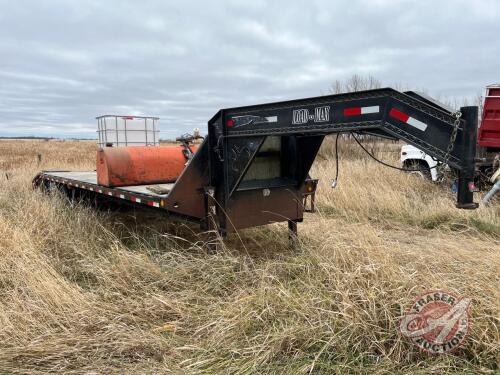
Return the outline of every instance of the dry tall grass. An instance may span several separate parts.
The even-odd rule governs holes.
[[[328,185],[334,174],[331,146],[327,143],[311,174],[321,179],[318,196],[319,213],[308,216],[300,226],[301,250],[288,250],[284,225],[280,224],[243,231],[240,239],[233,235],[218,254],[209,254],[197,244],[196,228],[184,224],[168,223],[151,213],[128,210],[117,213],[98,211],[32,190],[29,182],[38,169],[93,169],[95,145],[87,142],[8,142],[0,142],[0,169],[9,172],[9,179],[0,174],[0,373],[253,373],[257,374],[334,373],[493,373],[498,370],[499,357],[500,277],[500,205],[471,212],[455,210],[453,196],[446,189],[381,166],[363,156],[348,142],[342,147],[339,186],[333,190]],[[413,344],[398,335],[397,322],[414,297],[430,289],[445,289],[472,298],[471,327],[466,344],[451,355],[432,356],[419,352]],[[374,148],[378,156],[397,164],[397,144]],[[37,153],[42,155],[41,165],[37,165]]]

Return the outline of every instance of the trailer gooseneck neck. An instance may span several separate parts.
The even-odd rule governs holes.
[[[250,184],[246,183],[245,177],[266,138],[279,136],[282,140],[281,148],[284,167],[278,180],[266,181],[287,186],[300,186],[304,181],[325,135],[340,132],[353,132],[403,140],[414,145],[435,158],[448,164],[460,171],[457,208],[476,208],[469,186],[473,180],[476,131],[477,127],[477,107],[465,107],[461,109],[463,118],[457,121],[453,114],[437,104],[414,93],[402,93],[389,88],[359,92],[220,110],[209,122],[209,146],[210,184],[214,187],[216,201],[222,206],[220,211],[231,212],[231,208]],[[229,225],[226,215],[220,214],[217,221],[225,228]],[[265,188],[265,181],[253,187]]]
[[[380,89],[242,107],[222,109],[208,122],[208,135],[175,183],[170,186],[167,194],[152,198],[160,200],[157,208],[200,222],[204,229],[216,229],[222,233],[278,221],[288,221],[290,232],[296,232],[296,223],[302,221],[304,209],[303,197],[315,189],[315,182],[308,178],[309,171],[325,136],[329,134],[349,132],[403,140],[459,171],[459,187],[457,195],[457,208],[476,208],[471,187],[474,175],[478,107],[462,107],[460,118],[430,99],[411,92],[403,93],[390,88]],[[127,190],[122,188],[117,194],[126,197],[134,192],[141,191],[139,199],[148,199],[148,194],[136,188]],[[54,173],[42,172],[35,181],[54,181]],[[59,176],[57,184],[68,186]],[[115,198],[112,190],[106,189],[107,195]]]

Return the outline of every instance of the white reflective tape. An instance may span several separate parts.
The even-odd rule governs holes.
[[[140,203],[141,203],[141,199],[139,198],[135,198],[135,202]]]
[[[125,196],[122,194],[120,194],[120,197],[121,199],[125,199]]]
[[[411,117],[410,117],[406,123],[422,131],[425,131],[427,127],[427,124],[424,123]]]
[[[380,107],[378,106],[371,106],[369,107],[361,107],[361,114],[379,113],[380,111]]]
[[[94,190],[93,187],[89,187],[89,188],[92,192]]]
[[[108,195],[111,196],[114,194],[112,192],[108,192]]]
[[[100,193],[104,192],[100,189],[98,190],[99,192]]]
[[[155,207],[159,207],[159,203],[157,202],[153,202],[153,206]]]
[[[278,117],[276,116],[269,116],[271,117],[266,117],[267,122],[273,123],[278,122]]]

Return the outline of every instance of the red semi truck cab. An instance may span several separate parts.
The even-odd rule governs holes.
[[[500,151],[500,84],[494,84],[486,87],[483,111],[478,134],[478,146],[487,148],[490,151]]]

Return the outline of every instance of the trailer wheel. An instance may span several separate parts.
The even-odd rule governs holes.
[[[426,163],[424,161],[420,160],[406,160],[403,167],[410,175],[414,175],[419,177],[423,179],[432,180],[430,169]]]

